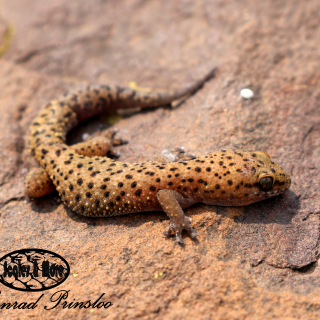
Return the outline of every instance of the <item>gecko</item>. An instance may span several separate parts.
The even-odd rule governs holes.
[[[202,78],[174,92],[162,93],[138,91],[128,88],[106,85],[89,86],[83,89],[66,93],[61,97],[46,104],[31,124],[29,143],[31,153],[41,166],[29,172],[25,179],[25,196],[32,198],[37,198],[57,190],[64,204],[74,212],[89,217],[108,217],[147,211],[164,211],[170,218],[168,230],[163,233],[168,237],[174,234],[177,242],[183,244],[182,231],[186,229],[192,239],[196,238],[197,234],[191,226],[192,218],[185,216],[183,209],[199,202],[211,205],[226,206],[243,206],[282,194],[289,189],[291,182],[290,176],[263,151],[251,152],[231,149],[216,151],[198,157],[191,153],[187,153],[183,148],[175,148],[142,163],[129,163],[118,160],[119,154],[115,147],[127,143],[127,139],[117,138],[115,130],[111,130],[104,136],[99,136],[71,146],[66,145],[66,133],[83,120],[108,110],[126,109],[134,107],[146,108],[165,105],[194,93],[210,79],[214,77],[216,67]]]

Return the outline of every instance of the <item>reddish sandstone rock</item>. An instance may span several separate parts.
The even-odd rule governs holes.
[[[0,109],[0,185],[1,225],[0,234],[1,256],[11,251],[31,247],[47,249],[58,253],[70,263],[71,277],[58,288],[70,290],[69,300],[84,301],[97,298],[103,293],[113,306],[105,310],[68,310],[58,307],[49,311],[43,309],[56,289],[46,291],[38,308],[29,311],[1,310],[2,319],[23,319],[29,317],[53,319],[134,319],[140,317],[144,319],[261,319],[284,318],[318,319],[320,315],[320,269],[317,261],[319,253],[319,228],[320,104],[319,5],[318,1],[241,2],[223,1],[86,1],[6,1],[2,12],[6,20],[14,24],[16,31],[10,47],[0,61]],[[120,148],[121,158],[130,161],[143,161],[171,146],[180,146],[199,155],[210,150],[234,147],[240,149],[265,151],[292,176],[292,186],[286,195],[241,208],[196,205],[186,210],[199,236],[196,242],[184,235],[185,247],[180,247],[173,239],[166,239],[161,235],[169,223],[165,214],[156,212],[103,219],[92,219],[76,215],[59,203],[57,193],[30,203],[23,202],[23,172],[37,165],[27,149],[28,127],[43,103],[73,88],[92,83],[129,85],[134,80],[139,87],[172,90],[196,78],[214,65],[219,67],[217,77],[175,109],[161,108],[123,117],[115,125],[131,143]],[[69,144],[80,140],[83,133],[107,129],[112,124],[105,115],[87,122],[69,134]],[[41,294],[13,291],[1,285],[0,301],[35,301]],[[250,88],[255,94],[254,99],[244,100],[238,95],[242,88]]]

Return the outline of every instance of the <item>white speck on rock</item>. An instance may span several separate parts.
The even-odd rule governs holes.
[[[245,88],[241,90],[240,93],[241,97],[243,97],[245,99],[250,99],[254,97],[254,93],[251,89]]]

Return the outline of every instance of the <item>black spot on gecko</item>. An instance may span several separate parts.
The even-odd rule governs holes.
[[[137,191],[136,189],[135,195],[140,197],[140,196],[142,193],[142,189],[138,189]]]
[[[80,187],[82,185],[83,181],[82,177],[81,179],[80,177],[77,181],[77,183]]]
[[[101,173],[100,171],[96,171],[94,172],[89,176],[94,177],[98,174]]]
[[[201,172],[201,168],[200,167],[196,167],[195,170],[196,172],[200,173]]]

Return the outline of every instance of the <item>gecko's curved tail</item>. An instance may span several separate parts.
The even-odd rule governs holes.
[[[203,77],[181,89],[171,92],[149,92],[139,91],[129,88],[125,88],[117,86],[97,85],[99,86],[90,86],[85,89],[69,93],[62,98],[62,101],[69,105],[77,114],[79,122],[80,121],[99,113],[109,110],[124,109],[137,107],[146,108],[169,104],[173,101],[182,98],[195,92],[204,85],[204,83],[213,78],[216,72],[217,68],[215,67]]]
[[[193,93],[199,89],[204,83],[214,77],[216,69],[215,67],[203,77],[191,84],[171,93],[161,93],[137,91],[129,88],[124,88],[117,86],[97,85],[99,86],[89,86],[84,89],[69,92],[56,100],[53,100],[42,108],[39,114],[35,119],[30,128],[31,133],[29,141],[31,152],[36,157],[39,162],[43,156],[40,151],[42,150],[42,146],[51,146],[57,143],[64,144],[66,139],[66,135],[68,131],[80,122],[97,114],[110,110],[114,110],[124,108],[132,108],[138,106],[142,108],[152,107],[164,105]]]

